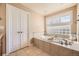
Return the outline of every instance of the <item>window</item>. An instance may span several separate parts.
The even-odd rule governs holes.
[[[60,18],[61,22],[62,23],[66,23],[70,22],[71,18],[71,15],[64,15],[66,16],[61,16],[61,20]]]
[[[63,13],[52,16],[50,16],[46,17],[46,30],[47,34],[70,34],[70,28],[71,22],[72,12],[71,11],[69,12]]]

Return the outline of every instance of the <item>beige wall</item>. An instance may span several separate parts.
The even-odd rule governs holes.
[[[73,20],[71,26],[71,33],[77,33],[77,22],[76,24],[77,16],[77,5],[76,5],[72,7],[73,13]]]
[[[31,23],[32,27],[32,31],[35,32],[43,32],[44,30],[44,17],[43,16],[36,13],[32,12],[32,21],[31,19],[32,25]]]
[[[6,51],[5,50],[6,45],[5,44],[6,39],[5,34],[5,30],[6,26],[5,28],[6,15],[6,10],[5,12],[6,7],[5,6],[7,5],[3,4],[0,4],[0,16],[2,20],[0,22],[0,31],[4,34],[4,38],[2,40],[2,52],[4,55]]]
[[[33,12],[32,12],[31,16],[31,20],[29,21],[30,23],[29,28],[30,32],[29,30],[30,38],[32,38],[34,32],[39,33],[43,33],[44,31],[44,17],[41,15],[37,13]]]

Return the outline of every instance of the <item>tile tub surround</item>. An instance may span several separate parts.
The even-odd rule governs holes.
[[[42,40],[49,43],[58,45],[72,50],[79,51],[79,42],[75,42],[75,40],[72,45],[62,45],[58,43],[54,42],[50,40],[47,39],[53,37],[51,36],[41,36],[39,37],[37,38],[38,37],[34,37],[36,38],[40,40]]]
[[[42,50],[53,56],[79,56],[79,51],[73,50],[75,49],[70,49],[70,46],[69,45],[65,46],[66,45],[60,45],[60,44],[48,41],[38,39],[34,38],[33,39],[33,45]]]

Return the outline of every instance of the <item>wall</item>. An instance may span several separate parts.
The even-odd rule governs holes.
[[[71,26],[71,32],[73,33],[77,33],[77,21],[76,23],[77,17],[77,5],[73,6],[72,10],[73,8],[73,20]]]
[[[6,27],[5,26],[6,22],[5,24],[6,18],[6,13],[5,8],[6,10],[6,5],[5,4],[1,4],[0,2],[0,16],[2,20],[0,22],[0,33],[1,31],[4,35],[3,39],[2,40],[2,53],[5,54],[6,50],[5,52],[6,48],[4,47],[6,47],[5,42],[6,41],[5,32]]]
[[[31,13],[32,17],[30,21],[30,40],[33,36],[33,33],[44,33],[44,17],[41,15],[37,13],[33,12],[32,11],[32,15]]]
[[[43,16],[33,12],[32,15],[32,28],[34,32],[43,32],[44,30],[44,17]]]

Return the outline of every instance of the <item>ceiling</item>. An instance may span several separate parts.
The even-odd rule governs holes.
[[[25,5],[24,6],[29,8],[30,9],[31,9],[36,12],[42,15],[47,15],[53,13],[54,13],[63,9],[71,7],[76,4],[70,3],[24,3],[21,5]]]

